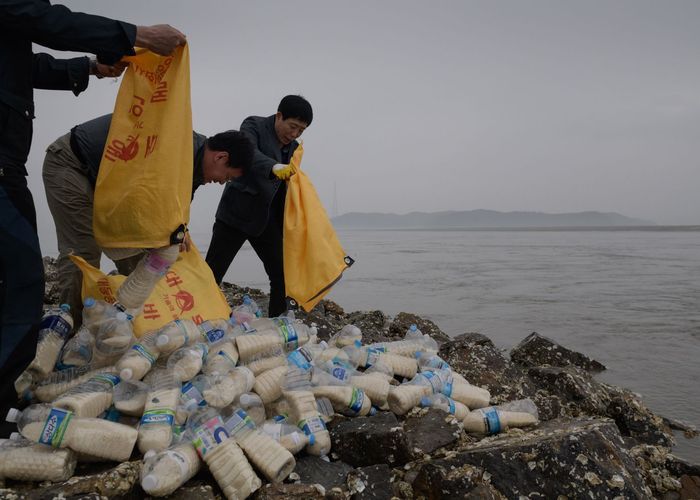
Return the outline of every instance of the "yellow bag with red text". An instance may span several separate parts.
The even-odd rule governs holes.
[[[188,46],[177,47],[172,56],[160,56],[144,49],[137,49],[136,55],[124,58],[129,64],[121,82],[107,140],[101,161],[94,195],[93,228],[96,241],[102,248],[158,248],[171,244],[171,235],[184,234],[182,230],[189,221],[193,171],[192,165],[193,151]]]
[[[331,288],[342,276],[344,270],[353,264],[353,259],[346,255],[339,241],[332,225],[310,179],[300,168],[301,159],[303,155],[303,145],[298,145],[289,163],[296,172],[288,181],[284,212],[283,243],[285,290],[288,302],[291,299],[308,312],[329,293]]]
[[[216,282],[210,269],[195,246],[192,243],[190,251],[180,253],[177,260],[157,284],[155,289],[145,304],[142,313],[133,320],[135,336],[139,337],[145,333],[160,328],[172,320],[181,318],[193,320],[197,324],[210,319],[228,318],[231,313],[230,307]],[[122,275],[106,275],[99,269],[92,266],[80,257],[70,256],[71,260],[80,268],[83,274],[82,287],[82,298],[91,297],[114,304],[117,290],[126,277]]]

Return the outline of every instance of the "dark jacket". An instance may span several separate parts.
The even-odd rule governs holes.
[[[136,29],[134,25],[97,16],[73,12],[61,5],[51,5],[48,0],[15,0],[0,2],[0,168],[11,169],[26,176],[25,164],[31,143],[32,127],[31,121],[34,117],[33,88],[72,90],[76,95],[86,88],[89,71],[88,59],[84,57],[64,60],[57,60],[46,54],[32,54],[32,42],[57,50],[67,50],[94,53],[102,63],[111,64],[127,54],[133,54],[133,46],[136,36]]]
[[[274,203],[275,207],[283,207],[286,187],[272,172],[272,167],[279,163],[288,163],[299,142],[294,141],[287,147],[280,148],[274,127],[275,115],[267,117],[250,116],[244,120],[240,128],[251,140],[256,148],[253,165],[244,175],[227,183],[216,212],[216,219],[251,236],[259,236],[267,226],[274,200],[282,197],[281,203]]]
[[[94,188],[96,181],[111,122],[112,114],[107,114],[75,126],[71,131],[70,141],[73,152],[84,166],[86,174]],[[202,163],[206,140],[205,136],[193,131],[193,176],[192,197],[197,188],[204,183]]]

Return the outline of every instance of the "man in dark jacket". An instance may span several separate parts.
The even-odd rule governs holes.
[[[42,314],[44,289],[42,257],[36,230],[36,216],[32,197],[27,186],[25,165],[30,148],[34,115],[33,88],[70,90],[77,94],[86,88],[89,72],[106,76],[120,74],[121,70],[116,64],[124,55],[133,54],[134,44],[164,55],[186,42],[183,33],[167,25],[139,26],[102,17],[72,12],[62,5],[51,5],[48,0],[15,0],[0,2],[0,414],[5,414],[5,406],[13,403],[13,381],[32,358],[36,341],[37,326]],[[63,60],[58,60],[46,54],[33,54],[32,42],[54,49],[95,53],[102,69],[85,57]]]
[[[99,267],[102,251],[95,240],[92,223],[94,190],[111,122],[112,115],[108,114],[88,121],[74,127],[70,133],[59,138],[48,146],[43,166],[43,177],[47,200],[55,224],[59,254],[57,262],[58,280],[60,291],[59,302],[70,304],[76,326],[80,322],[81,300],[81,272],[69,258],[70,254],[82,257],[91,265]],[[193,171],[192,198],[196,189],[205,183],[216,182],[222,184],[243,174],[252,164],[255,149],[246,134],[236,131],[225,131],[208,138],[193,131]],[[131,273],[142,256],[142,250],[136,249],[134,258],[114,260],[119,273],[127,275]]]
[[[281,100],[276,114],[268,117],[250,116],[243,121],[240,129],[250,137],[256,147],[256,151],[252,168],[243,176],[227,184],[217,209],[212,238],[206,258],[218,283],[222,280],[229,266],[245,241],[249,242],[261,260],[270,281],[270,298],[268,313],[270,317],[278,316],[286,310],[282,236],[286,185],[283,181],[293,174],[289,162],[298,144],[296,140],[311,123],[313,118],[312,106],[302,96],[288,95]]]

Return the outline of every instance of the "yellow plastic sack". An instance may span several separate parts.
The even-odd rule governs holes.
[[[297,172],[288,180],[285,207],[283,233],[284,271],[286,295],[307,312],[311,310],[330,290],[333,285],[341,278],[344,270],[354,262],[343,250],[332,225],[311,181],[300,168],[301,159],[303,154],[303,148],[300,144],[295,151],[290,163]]]
[[[95,189],[93,227],[97,243],[104,248],[156,248],[171,245],[171,236],[189,221],[192,181],[192,163],[193,151],[188,49],[186,45],[177,49],[172,56],[160,56],[143,49],[137,49],[137,55],[123,58],[130,63],[124,75],[118,94],[110,129],[101,162]]]
[[[189,252],[181,252],[176,262],[159,282],[146,303],[143,312],[133,320],[135,336],[139,337],[145,333],[159,328],[172,320],[182,318],[191,319],[198,324],[205,320],[219,318],[229,318],[231,310],[223,294],[214,279],[213,274],[193,243]],[[82,298],[91,297],[112,303],[116,301],[116,291],[126,278],[122,275],[106,275],[100,270],[92,266],[80,257],[70,255],[71,259],[83,272]]]

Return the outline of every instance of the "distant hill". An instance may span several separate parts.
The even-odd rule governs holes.
[[[617,213],[589,211],[584,212],[553,214],[537,212],[503,212],[479,209],[467,211],[448,211],[427,213],[423,212],[413,212],[402,215],[387,213],[367,213],[351,212],[331,219],[336,228],[349,228],[366,229],[381,228],[404,229],[440,228],[445,229],[476,228],[537,228],[560,227],[599,227],[622,226],[654,226],[653,222],[627,217]]]

